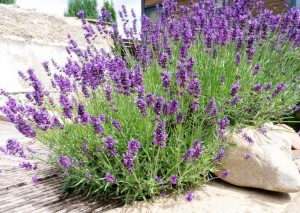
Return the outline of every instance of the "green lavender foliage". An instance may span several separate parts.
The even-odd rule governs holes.
[[[91,19],[96,19],[98,18],[97,1],[98,0],[69,0],[68,3],[68,8],[64,15],[70,17],[77,17],[77,15],[78,11],[83,10],[85,14],[85,17]]]
[[[15,4],[16,1],[14,0],[0,0],[0,4]]]
[[[104,1],[104,6],[106,10],[110,13],[113,21],[115,22],[117,21],[116,17],[116,13],[114,5],[112,1],[111,2],[107,1]]]

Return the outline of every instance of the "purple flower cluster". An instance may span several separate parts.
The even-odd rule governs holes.
[[[166,145],[166,141],[168,137],[168,134],[165,132],[166,124],[165,122],[160,122],[157,126],[157,127],[153,134],[154,135],[153,144],[154,144],[160,147],[161,148],[165,147]]]
[[[104,180],[107,182],[111,183],[115,183],[116,182],[116,178],[111,174],[109,172],[106,172],[105,176],[104,174]]]
[[[70,168],[74,166],[72,165],[74,165],[72,161],[69,157],[65,156],[60,156],[59,158],[58,156],[57,162],[58,166],[65,172],[63,173],[67,173]]]
[[[221,138],[223,139],[225,135],[226,131],[226,127],[230,124],[230,122],[228,118],[222,118],[224,119],[219,119],[217,122],[218,125],[217,130],[218,133],[220,137]]]
[[[19,165],[19,167],[28,171],[32,170],[36,170],[37,168],[37,164],[35,163],[33,164],[29,162],[21,162]]]
[[[219,151],[214,160],[216,163],[220,163],[223,158],[224,158],[225,154],[225,148],[223,147],[221,147]]]
[[[106,149],[107,149],[108,152],[111,157],[116,157],[117,155],[117,151],[115,147],[115,146],[117,142],[111,137],[113,136],[108,136],[104,144]]]
[[[127,146],[128,148],[128,152],[125,154],[123,154],[123,163],[127,170],[130,172],[134,167],[135,166],[134,161],[136,159],[136,155],[140,149],[141,147],[141,143],[134,139],[129,141]]]
[[[134,140],[130,140],[128,143],[128,149],[129,153],[136,153],[140,150],[141,146],[141,143],[136,140],[132,139]]]
[[[174,175],[171,176],[169,181],[171,185],[176,185],[178,180],[178,176]]]
[[[24,152],[24,147],[17,141],[12,139],[8,139],[6,145],[5,149],[4,147],[3,150],[4,152],[9,155],[16,155],[23,158],[26,158],[26,156]]]
[[[120,133],[122,130],[122,128],[120,123],[116,120],[112,120],[112,124],[116,130],[117,129]]]
[[[276,87],[273,93],[272,94],[272,98],[276,97],[279,93],[284,91],[286,88],[285,83],[283,82],[277,85],[276,86]]]
[[[216,118],[216,117],[218,113],[219,112],[217,107],[216,105],[216,101],[213,97],[212,100],[211,98],[207,106],[205,111],[212,119]]]
[[[195,161],[196,161],[200,158],[203,153],[203,147],[201,145],[200,140],[195,140],[195,141],[192,147],[190,148],[184,153],[183,158],[186,161],[190,160]]]
[[[185,199],[189,202],[191,202],[195,197],[193,193],[191,192],[187,192],[185,196]]]
[[[170,86],[171,81],[171,77],[169,73],[168,72],[164,72],[162,73],[161,74],[161,80],[163,87],[165,91],[168,91]]]

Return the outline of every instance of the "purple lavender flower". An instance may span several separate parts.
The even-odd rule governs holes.
[[[258,64],[256,64],[253,69],[252,74],[253,75],[257,75],[260,70],[260,65]]]
[[[127,170],[130,172],[134,167],[135,166],[134,161],[136,157],[137,156],[135,156],[131,153],[126,153],[128,154],[123,154],[123,163]]]
[[[128,143],[128,149],[129,153],[137,153],[141,147],[141,143],[136,140],[132,139],[134,140],[130,140]]]
[[[83,19],[85,14],[83,10],[79,10],[77,14],[77,16],[81,19]]]
[[[240,88],[240,83],[237,82],[232,85],[230,94],[232,97],[236,96],[237,93]]]
[[[273,93],[272,94],[272,98],[276,97],[279,93],[284,91],[286,88],[285,84],[283,82],[277,85],[276,86],[276,87]]]
[[[218,112],[218,108],[216,106],[216,100],[213,98],[211,98],[206,108],[205,112],[213,119],[217,116]]]
[[[191,80],[189,84],[187,86],[188,89],[190,94],[191,95],[195,98],[199,98],[201,94],[201,83],[198,79],[195,79]]]
[[[176,119],[178,124],[182,124],[183,122],[183,116],[182,112],[179,112]]]
[[[271,82],[267,84],[266,84],[264,88],[266,91],[270,90],[272,86],[272,82]]]
[[[104,135],[104,130],[101,124],[100,123],[100,119],[98,118],[94,118],[96,117],[91,116],[91,121],[90,121],[93,127],[93,128],[95,131],[99,136],[100,137],[102,138]]]
[[[167,109],[167,113],[166,114],[171,116],[175,114],[177,112],[179,105],[178,101],[176,100],[172,100],[166,105]]]
[[[17,154],[21,157],[25,158],[26,157],[24,153],[24,149],[22,145],[18,142],[17,141],[12,139],[8,139],[7,142],[5,152],[6,153],[10,155],[17,155]]]
[[[154,135],[153,144],[154,144],[162,148],[166,146],[166,141],[168,137],[168,134],[165,132],[166,124],[165,122],[160,122],[157,126],[157,127],[153,134]]]
[[[154,177],[155,181],[160,182],[162,182],[162,177],[160,176],[156,176]]]
[[[160,115],[162,112],[164,103],[165,103],[164,97],[160,96],[162,97],[157,98],[154,102],[154,107],[153,105],[154,112],[158,115]]]
[[[39,183],[39,178],[37,176],[33,176],[32,178],[32,182],[31,180],[32,184],[34,184],[34,185]]]
[[[221,147],[219,151],[214,160],[216,163],[220,163],[223,158],[224,158],[225,154],[225,148],[223,147]]]
[[[183,158],[186,161],[190,160],[194,161],[198,160],[201,156],[203,152],[203,149],[199,140],[195,140],[195,141],[192,147],[190,148],[184,153]]]
[[[199,108],[199,103],[197,101],[193,101],[191,104],[191,110],[193,111],[197,111]]]
[[[165,72],[161,73],[161,81],[165,91],[168,91],[170,86],[171,81],[171,77],[169,73],[168,72]]]
[[[112,95],[112,91],[113,91],[111,86],[110,85],[106,87],[104,93],[105,91],[105,96],[107,101],[111,103],[112,101],[112,97],[113,99]]]
[[[147,94],[146,95],[146,102],[148,107],[152,107],[154,102],[154,98],[155,99],[153,95],[154,94],[149,93]]]
[[[112,136],[108,136],[104,144],[111,157],[116,157],[117,155],[117,151],[115,147],[115,144],[118,143],[114,140],[113,140]]]
[[[252,89],[254,92],[261,93],[262,91],[262,84],[260,83],[256,84],[255,84]]]
[[[19,165],[19,167],[28,171],[32,170],[34,166],[29,162],[21,162]]]
[[[73,107],[70,101],[66,95],[62,94],[61,93],[60,100],[60,104],[62,105],[63,111],[64,116],[68,118],[72,118],[73,116]]]
[[[244,158],[246,160],[250,159],[251,157],[252,156],[248,153],[245,153]]]
[[[81,120],[81,122],[83,125],[87,125],[89,121],[89,116],[86,111],[84,106],[82,105],[84,104],[79,104],[78,107],[78,114],[77,119]]]
[[[139,98],[138,98],[136,102],[136,105],[137,107],[140,111],[143,117],[146,118],[147,116],[147,104],[143,99]]]
[[[72,167],[72,163],[70,158],[66,156],[60,156],[57,161],[58,165],[64,170],[66,170]]]
[[[178,177],[175,175],[173,175],[171,176],[169,181],[171,185],[176,185]]]
[[[194,198],[194,196],[192,192],[187,192],[185,196],[185,199],[189,202],[191,202]]]
[[[252,144],[254,143],[253,139],[251,137],[245,133],[243,133],[242,136],[246,141]]]
[[[122,130],[122,128],[120,123],[116,120],[112,120],[112,124],[120,133]]]
[[[229,172],[226,168],[226,170],[222,171],[220,175],[222,179],[225,179],[227,176],[228,178]]]
[[[28,122],[20,115],[18,115],[15,119],[15,126],[19,132],[23,134],[23,135],[27,137],[34,138],[36,136],[36,132]]]
[[[116,182],[116,178],[108,172],[107,171],[104,177],[104,180],[110,183],[115,183]]]

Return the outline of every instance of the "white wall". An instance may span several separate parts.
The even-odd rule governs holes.
[[[44,71],[41,62],[53,59],[62,64],[66,58],[66,54],[64,45],[55,43],[26,41],[21,38],[6,38],[0,37],[0,76],[0,88],[2,88],[9,92],[15,93],[28,91],[27,89],[28,87],[18,75],[18,71],[25,71],[29,68],[36,70],[37,74],[44,82],[48,82],[46,73]]]

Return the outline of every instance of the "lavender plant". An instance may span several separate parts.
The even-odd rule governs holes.
[[[263,10],[263,2],[236,0],[231,4],[224,0],[222,7],[218,7],[215,1],[204,0],[189,7],[177,6],[175,0],[165,0],[162,10],[157,10],[158,18],[154,22],[145,16],[141,18],[142,28],[138,34],[136,25],[137,21],[135,13],[131,11],[133,22],[129,24],[129,14],[124,6],[119,13],[122,20],[126,37],[133,40],[136,51],[135,56],[129,53],[123,59],[112,47],[110,51],[106,51],[93,44],[94,39],[109,38],[126,49],[114,21],[110,29],[104,24],[112,16],[103,8],[95,29],[87,23],[81,10],[78,15],[82,21],[87,47],[82,49],[70,35],[66,50],[69,56],[65,65],[60,66],[53,62],[44,62],[43,66],[50,78],[52,88],[58,92],[53,95],[47,91],[32,69],[19,74],[34,90],[26,95],[27,103],[20,103],[2,90],[2,95],[8,99],[6,105],[1,107],[1,111],[12,122],[21,133],[28,137],[34,137],[48,145],[52,152],[51,163],[60,170],[65,179],[64,190],[68,192],[84,193],[90,196],[105,198],[122,199],[128,203],[136,200],[147,199],[173,191],[181,193],[186,189],[199,186],[209,179],[215,163],[219,163],[226,153],[224,152],[228,133],[246,125],[258,126],[262,123],[270,121],[279,122],[282,115],[292,113],[299,101],[300,11],[294,8],[282,15],[273,15],[271,11]],[[245,139],[250,143],[256,143],[245,134]],[[190,201],[194,196],[189,192],[186,199]]]

